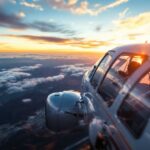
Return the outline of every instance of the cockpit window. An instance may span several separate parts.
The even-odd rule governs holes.
[[[150,116],[150,78],[150,72],[149,72],[138,82],[137,83],[133,89],[124,101],[118,111],[118,115],[120,119],[122,122],[132,134],[135,138],[139,138],[143,131],[146,126],[147,123]]]
[[[129,55],[121,55],[114,63],[107,73],[105,78],[103,82],[98,89],[98,92],[102,97],[104,101],[105,103],[106,101],[107,106],[111,106],[114,100],[118,94],[120,90],[123,86],[126,81],[134,72],[135,71],[141,66],[143,61],[141,57],[137,55],[133,56]],[[140,63],[139,61],[140,59]]]
[[[96,70],[94,75],[93,76],[91,80],[91,83],[94,88],[96,88],[100,80],[104,74],[106,70],[109,66],[112,59],[111,55],[107,54],[102,60],[97,68],[97,70]]]

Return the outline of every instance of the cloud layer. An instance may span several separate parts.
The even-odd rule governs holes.
[[[25,79],[21,81],[15,82],[11,83],[13,82],[10,82],[6,84],[7,90],[6,92],[10,94],[18,92],[22,92],[31,89],[29,88],[33,88],[40,84],[46,83],[49,82],[58,81],[64,79],[64,75],[60,74],[60,75],[45,77],[35,78]]]
[[[35,42],[35,41],[41,44],[47,44],[54,43],[54,44],[73,46],[81,48],[91,48],[105,46],[112,44],[110,43],[112,42],[100,40],[89,40],[82,38],[61,38],[57,37],[45,36],[41,36],[25,35],[0,35],[0,36],[4,37],[8,37],[11,38],[9,37],[15,38],[31,40],[31,41]]]
[[[98,4],[97,2],[94,6],[90,6],[90,5],[87,0],[79,2],[79,0],[67,0],[69,1],[61,0],[47,0],[47,2],[51,5],[49,6],[53,6],[53,8],[58,9],[70,11],[75,14],[77,14],[81,15],[82,14],[97,15],[111,8],[117,7],[118,6],[124,3],[128,2],[128,0],[115,0],[115,1],[108,4],[104,6],[100,6],[99,2]]]
[[[76,64],[72,65],[63,65],[55,67],[58,68],[62,71],[60,72],[63,73],[67,75],[68,74],[72,76],[77,77],[82,76],[86,71],[90,69],[90,67],[85,65],[86,64]]]
[[[18,92],[23,92],[35,87],[38,85],[49,82],[59,81],[64,79],[67,75],[74,77],[79,77],[83,75],[90,67],[84,64],[65,65],[61,65],[54,68],[60,69],[60,74],[52,76],[45,77],[31,78],[31,74],[26,71],[31,71],[39,68],[43,65],[39,64],[35,64],[37,65],[29,66],[24,66],[16,68],[12,68],[7,70],[4,70],[0,72],[0,88],[5,87],[6,90],[5,91],[6,93],[11,94]],[[25,102],[29,100],[27,100],[22,101]],[[29,76],[30,78],[28,78]]]
[[[20,79],[27,77],[29,77],[32,75],[29,73],[25,71],[29,71],[37,69],[41,67],[43,65],[39,64],[35,64],[37,65],[29,66],[24,66],[16,68],[14,68],[6,70],[0,72],[0,87],[4,86],[8,83],[11,82],[15,82]]]
[[[7,69],[9,70],[4,70],[0,72],[0,88],[3,87],[4,87],[8,90],[5,91],[10,94],[12,93],[21,92],[25,91],[31,88],[33,88],[40,84],[42,84],[48,82],[58,81],[64,79],[65,76],[62,74],[61,74],[54,76],[43,77],[35,78],[27,78],[31,76],[31,75],[32,74],[27,72],[30,71],[38,69],[42,67],[42,65],[40,64],[35,64],[37,65],[29,66],[24,66],[15,68]]]
[[[19,16],[21,15],[10,14],[5,13],[4,11],[0,10],[0,26],[5,28],[18,29],[23,30],[32,29],[37,30],[43,32],[52,32],[61,33],[67,35],[74,35],[75,33],[76,32],[70,29],[64,25],[59,24],[52,22],[34,21],[30,23],[26,23],[21,19],[23,18]],[[20,14],[22,15],[24,14]]]
[[[135,41],[135,40],[139,38],[139,40],[140,42],[144,40],[145,40],[145,41],[149,39],[150,31],[149,32],[150,24],[149,20],[150,16],[150,12],[146,12],[135,16],[124,18],[123,19],[121,18],[115,21],[113,21],[114,24],[116,28],[111,32],[118,37],[116,34],[119,33],[120,35],[121,36],[127,39]],[[128,10],[126,9],[125,9],[126,11]]]
[[[20,2],[20,4],[26,7],[28,7],[40,10],[41,11],[43,11],[44,10],[42,6],[34,2],[29,2],[25,0],[24,0]]]

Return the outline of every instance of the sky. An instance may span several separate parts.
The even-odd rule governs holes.
[[[135,43],[144,43],[150,39],[150,0],[80,0],[0,0],[0,52],[38,52],[42,53],[47,52],[57,52],[61,51],[78,52],[103,52],[111,49],[117,46]]]

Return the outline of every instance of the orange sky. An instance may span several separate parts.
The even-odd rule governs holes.
[[[58,1],[53,0],[45,2],[40,0],[36,1],[32,0],[30,2],[26,0],[19,0],[21,1],[13,0],[7,0],[0,2],[0,52],[41,52],[41,53],[62,51],[65,52],[98,52],[103,53],[115,47],[122,45],[137,43],[143,43],[150,39],[150,20],[149,22],[150,14],[149,8],[150,4],[150,1],[139,1],[137,4],[136,0],[128,1],[130,0],[113,0],[103,1],[101,0],[98,2],[94,0],[92,1],[86,0],[88,1],[64,1],[66,0]]]

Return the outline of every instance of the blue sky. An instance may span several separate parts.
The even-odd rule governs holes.
[[[26,51],[30,50],[47,51],[58,50],[99,51],[112,48],[112,47],[124,44],[137,43],[146,41],[149,37],[149,31],[145,31],[150,27],[149,19],[150,15],[150,0],[143,1],[139,0],[0,0],[0,45],[0,51]],[[24,47],[24,43],[28,43],[28,46]]]

